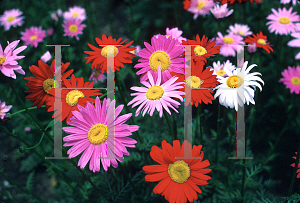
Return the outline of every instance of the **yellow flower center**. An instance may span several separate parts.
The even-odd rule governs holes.
[[[295,85],[299,85],[300,83],[300,79],[297,77],[293,77],[291,80],[292,84]]]
[[[73,17],[75,18],[79,16],[79,14],[77,13],[73,13],[72,16]]]
[[[289,24],[290,23],[290,19],[286,17],[280,17],[279,19],[279,23],[284,24]]]
[[[190,176],[190,168],[188,164],[182,160],[177,160],[179,161],[175,161],[173,164],[169,164],[168,168],[168,172],[171,179],[175,182],[179,183],[183,183],[187,181]]]
[[[167,35],[166,38],[168,39],[170,36],[171,35]],[[176,37],[172,36],[172,38],[176,40]]]
[[[234,43],[234,39],[230,37],[224,37],[223,40],[223,42],[227,44],[231,44]]]
[[[200,10],[204,7],[206,3],[202,1],[200,1],[197,6],[197,9]]]
[[[70,106],[74,106],[78,103],[78,99],[81,97],[84,97],[84,95],[81,91],[77,90],[73,90],[69,92],[66,96],[66,103],[70,105]]]
[[[169,56],[166,52],[162,51],[156,51],[150,56],[149,60],[149,64],[150,66],[153,71],[157,71],[158,69],[159,64],[162,72],[168,69],[171,63],[171,60]]]
[[[97,69],[94,73],[94,77],[98,77],[100,74],[100,73]]]
[[[107,45],[109,46],[105,46],[101,51],[101,55],[105,57],[115,57],[118,53],[119,51],[117,47],[112,45]]]
[[[103,143],[107,140],[108,130],[106,125],[102,124],[97,124],[93,126],[92,126],[89,131],[88,134],[88,138],[90,142],[91,143],[95,145],[99,145]]]
[[[50,90],[53,88],[54,88],[54,79],[50,78],[46,79],[43,83],[43,90],[48,94],[50,94],[49,91]]]
[[[219,70],[215,73],[218,75],[222,75],[221,76],[225,74],[226,72],[223,70]]]
[[[37,39],[37,35],[33,35],[30,37],[30,41],[36,40]]]
[[[266,41],[263,39],[259,39],[258,38],[257,43],[262,45],[266,45]]]
[[[201,86],[201,84],[205,81],[202,81],[199,77],[195,76],[190,76],[185,80],[185,84],[189,87],[195,89],[200,88]]]
[[[238,32],[238,33],[243,36],[245,34],[241,31]]]
[[[232,75],[234,76],[231,76],[228,78],[226,82],[228,87],[233,88],[237,88],[241,86],[244,82],[244,79],[240,76],[236,75]]]
[[[78,26],[74,25],[70,25],[69,27],[69,31],[73,33],[77,32],[78,28]]]
[[[2,56],[1,58],[0,56],[0,65],[1,65],[5,62],[6,58],[7,57]]]
[[[7,18],[8,23],[9,22],[13,22],[11,21],[15,20],[15,17],[13,16],[11,16]]]
[[[197,56],[201,56],[207,53],[207,50],[203,47],[198,45],[194,48],[194,52]]]
[[[164,92],[163,88],[160,86],[156,85],[151,87],[147,90],[146,95],[147,99],[151,100],[154,101],[152,100],[157,100],[161,98],[163,96]]]

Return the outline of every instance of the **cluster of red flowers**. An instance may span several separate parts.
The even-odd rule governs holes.
[[[238,1],[239,4],[244,3],[248,1],[252,3],[255,1],[253,0],[214,0],[215,2],[218,1],[222,3],[220,4],[230,4],[237,3]],[[260,3],[264,0],[255,0],[256,3]]]

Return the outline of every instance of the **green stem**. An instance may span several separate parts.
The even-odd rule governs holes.
[[[172,127],[171,127],[168,115],[167,115],[166,111],[163,111],[164,116],[165,118],[170,131],[172,138],[173,142],[175,139],[175,138]]]
[[[173,125],[174,139],[177,140],[178,139],[177,136],[177,115],[174,115],[173,118]]]
[[[215,155],[216,163],[218,163],[218,143],[220,131],[220,106],[221,106],[219,103],[218,108],[218,115],[217,124],[218,122],[217,127],[217,138],[215,144],[216,152],[215,150]]]
[[[197,109],[198,113],[197,111],[197,114],[199,125],[199,129],[200,139],[200,143],[203,147],[203,143],[204,145],[203,140],[202,127],[201,116],[202,106],[200,103]],[[202,146],[202,151],[203,149],[203,148]]]
[[[12,114],[9,115],[12,116],[22,112],[26,111],[26,109],[21,109],[23,110],[20,110]],[[37,109],[37,106],[33,106],[35,107],[29,107],[28,110]],[[45,107],[45,105],[43,105],[40,107]]]
[[[11,197],[0,191],[0,194],[4,196],[10,200],[15,203],[18,203],[16,201],[11,198]],[[1,202],[1,201],[0,200],[0,202]]]
[[[245,176],[246,170],[245,172],[246,168],[245,163],[245,159],[243,159],[243,163],[242,168],[243,166],[242,182],[241,193],[242,201],[240,202],[244,202],[244,196],[245,182]],[[247,146],[245,143],[245,158],[246,156],[246,146]],[[246,142],[246,139],[245,140]]]

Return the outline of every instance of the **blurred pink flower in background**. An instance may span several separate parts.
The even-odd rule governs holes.
[[[291,47],[296,47],[300,48],[300,32],[294,32],[296,33],[291,33],[292,38],[293,37],[297,39],[294,39],[290,41],[289,41],[287,45]],[[296,53],[295,59],[300,59],[300,51],[297,55]]]
[[[48,30],[47,28],[46,34],[47,32],[47,36],[52,36],[54,31],[53,28],[49,28]]]
[[[21,11],[18,9],[13,9],[5,11],[3,15],[1,16],[0,17],[0,21],[1,25],[3,25],[5,29],[5,31],[7,31],[9,30],[11,26],[16,27],[16,26],[20,26],[24,23],[23,22],[24,17],[19,15],[22,15],[22,11]]]
[[[244,59],[239,60],[238,58],[237,68],[242,68],[244,64]]]
[[[229,10],[228,11],[227,4],[224,4],[220,6],[218,4],[214,4],[216,5],[211,9],[210,8],[211,13],[215,16],[214,17],[218,19],[221,18],[227,17],[233,13],[233,9]]]
[[[0,117],[3,121],[4,120],[4,116],[5,118],[7,112],[12,108],[12,105],[6,106],[5,102],[1,102],[1,99],[0,102]]]
[[[81,21],[76,19],[72,19],[72,18],[68,20],[65,20],[63,25],[62,25],[64,29],[64,36],[75,37],[78,41],[79,39],[78,35],[83,33],[82,31],[86,26],[85,24],[81,24]]]
[[[56,13],[55,12],[50,14],[51,18],[57,22],[58,21],[58,17]]]
[[[29,127],[25,127],[25,129],[24,130],[28,132],[32,131],[31,130],[31,128]]]
[[[45,52],[41,57],[41,60],[45,62],[45,63],[49,61],[52,57],[49,51]]]
[[[135,47],[136,49],[132,51],[128,51],[131,53],[137,55],[138,52],[142,50],[140,49],[142,49],[140,45],[138,45]]]
[[[210,67],[210,70],[214,71],[213,74],[214,75],[225,77],[229,76],[227,75],[225,70],[232,71],[236,68],[235,67],[228,59],[225,63],[224,61],[222,65],[220,62],[221,61],[215,62],[213,62],[213,67],[214,68]]]
[[[280,3],[283,4],[287,4],[291,2],[292,1],[293,5],[296,5],[297,1],[297,0],[281,0]]]
[[[86,13],[84,8],[78,6],[74,6],[74,7],[68,9],[70,10],[63,13],[64,19],[77,19],[83,21],[86,19]]]
[[[253,34],[250,30],[251,29],[247,26],[249,25],[244,25],[235,23],[233,27],[232,24],[227,31],[228,33],[233,32],[234,34],[243,36],[243,37]]]
[[[296,92],[294,93],[299,94],[300,92],[300,68],[299,66],[295,67],[290,67],[289,65],[288,69],[286,69],[280,74],[282,74],[284,78],[282,78],[278,81],[281,82],[283,82],[286,86],[286,88],[290,88],[290,93]]]
[[[256,48],[256,43],[252,43],[248,45],[247,48],[248,52],[251,53],[256,52],[257,46]]]
[[[186,10],[194,14],[193,20],[194,19],[195,19],[200,15],[204,16],[208,14],[209,14],[210,10],[214,5],[215,4],[213,0],[191,0],[190,7]]]
[[[186,38],[181,37],[181,36],[183,32],[176,27],[171,29],[167,28],[166,27],[166,32],[167,38],[170,36],[176,40],[178,40],[179,43],[182,43],[182,40],[186,40]]]
[[[220,54],[224,56],[234,56],[236,55],[236,51],[239,52],[243,49],[242,43],[243,44],[245,44],[245,42],[243,42],[243,38],[241,36],[237,35],[236,35],[232,32],[227,35],[223,36],[220,31],[219,33],[218,31],[218,36],[216,39],[216,46],[221,46],[220,50]]]
[[[62,17],[63,13],[61,9],[58,9],[57,12],[58,17]]]
[[[41,27],[33,27],[33,26],[29,28],[31,29],[25,29],[25,32],[21,32],[22,37],[20,38],[25,42],[25,46],[26,45],[30,44],[32,46],[37,47],[39,42],[43,42],[44,37],[46,37],[46,31],[41,29],[43,28]]]
[[[99,81],[103,82],[106,78],[107,77],[98,70],[94,69],[93,69],[92,73],[89,78],[89,80],[93,80],[95,84]]]

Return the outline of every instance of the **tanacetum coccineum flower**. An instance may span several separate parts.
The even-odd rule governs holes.
[[[0,21],[1,25],[3,25],[5,29],[5,31],[7,31],[9,30],[11,26],[16,27],[16,26],[20,26],[24,23],[23,22],[24,17],[22,16],[21,16],[23,12],[18,9],[13,9],[5,11],[3,15],[1,16],[0,17]]]
[[[84,21],[86,18],[86,14],[85,9],[79,6],[73,6],[75,7],[71,7],[70,6],[69,11],[64,12],[63,15],[64,19],[77,19],[81,21]]]
[[[204,16],[208,14],[209,14],[210,10],[214,5],[215,4],[213,0],[191,0],[190,7],[186,10],[194,14],[193,20],[194,19],[195,19],[200,15]]]
[[[73,146],[68,150],[69,158],[73,158],[77,156],[82,152],[81,158],[79,160],[78,165],[83,169],[90,160],[89,169],[94,172],[100,171],[100,159],[105,172],[111,164],[115,169],[118,165],[117,160],[123,163],[123,155],[129,155],[129,153],[125,147],[130,147],[134,148],[137,141],[128,137],[133,134],[131,133],[138,130],[140,126],[134,125],[128,125],[124,124],[132,115],[131,113],[120,116],[119,115],[122,110],[124,105],[121,105],[115,108],[115,100],[112,101],[104,99],[101,107],[100,99],[96,96],[95,106],[88,101],[86,107],[78,106],[78,111],[72,111],[73,116],[68,124],[74,127],[63,127],[64,131],[69,134],[62,139],[66,142],[63,146]],[[111,122],[107,117],[115,114],[114,122]]]
[[[25,46],[26,45],[30,44],[32,46],[37,47],[39,42],[43,42],[43,38],[46,37],[46,31],[41,29],[43,28],[41,27],[33,27],[33,26],[29,28],[31,29],[25,29],[25,32],[21,32],[22,36],[21,39],[25,42]]]
[[[220,50],[220,54],[227,57],[228,56],[235,56],[237,51],[238,53],[243,49],[242,44],[246,44],[242,41],[244,39],[240,36],[233,33],[232,32],[227,35],[223,36],[220,31],[219,33],[218,31],[218,36],[216,39],[216,45],[217,45],[221,46]]]
[[[190,3],[190,1],[192,0],[184,0],[183,2],[184,10],[187,10],[190,6],[191,1]]]
[[[98,38],[94,38],[99,46],[104,47],[102,48],[98,48],[88,43],[88,46],[94,51],[83,51],[90,56],[85,57],[87,60],[86,64],[92,62],[92,69],[97,69],[97,70],[101,69],[103,74],[106,70],[108,74],[110,71],[110,69],[114,72],[120,70],[120,67],[124,68],[124,63],[132,63],[132,61],[131,57],[136,57],[134,56],[136,55],[129,52],[135,50],[135,48],[129,48],[129,46],[134,42],[132,41],[123,45],[127,40],[125,40],[121,42],[122,38],[117,39],[119,40],[114,39],[110,36],[107,38],[105,34],[102,35],[102,40]],[[107,68],[107,58],[109,57],[113,57],[114,59],[114,68],[112,68]]]
[[[287,4],[291,2],[292,1],[293,5],[296,5],[297,4],[297,0],[284,0],[280,0],[280,3],[283,4]],[[298,2],[299,2],[299,1],[298,0]]]
[[[244,42],[249,43],[255,43],[257,48],[258,47],[263,48],[266,52],[270,54],[270,51],[274,52],[273,51],[273,49],[272,49],[270,43],[268,42],[267,41],[267,36],[263,35],[263,33],[261,32],[255,35],[254,33],[252,36],[248,36],[248,37],[244,39]]]
[[[55,111],[52,117],[53,119],[55,116],[55,120],[59,120],[60,122],[66,119],[67,123],[70,119],[73,115],[71,111],[78,110],[78,104],[84,107],[86,106],[87,101],[92,102],[94,103],[95,99],[90,97],[92,96],[99,95],[103,94],[97,92],[98,90],[93,90],[94,82],[89,83],[89,82],[84,83],[84,81],[82,77],[78,79],[72,74],[71,79],[64,79],[63,81],[66,87],[66,88],[61,89],[61,97],[57,95],[55,95],[55,88],[52,88],[49,92],[50,94],[56,96],[54,97],[50,97],[48,103],[49,107],[48,112],[53,111]],[[62,112],[58,109],[54,109],[54,105],[55,99],[60,99],[62,103]],[[62,118],[61,119],[60,121],[60,114]],[[80,88],[85,88],[83,89],[78,89]]]
[[[250,30],[250,28],[246,25],[239,24],[235,23],[233,27],[233,25],[230,25],[228,30],[227,31],[228,33],[232,32],[236,35],[241,35],[243,37],[253,34]]]
[[[5,102],[1,102],[1,99],[0,102],[0,117],[3,121],[6,116],[6,114],[12,107],[12,105],[6,106]]]
[[[227,61],[222,64],[221,64],[219,60],[216,64],[216,62],[213,62],[213,68],[210,69],[214,71],[213,74],[214,75],[225,77],[229,76],[227,75],[225,70],[232,71],[236,68],[228,59]],[[243,62],[241,66],[242,68],[243,64]]]
[[[298,168],[296,172],[298,173],[297,176],[297,178],[300,178],[300,163],[298,163]],[[295,163],[294,163],[289,166],[295,167]],[[291,157],[294,159],[296,159],[296,156],[293,156],[295,157]],[[297,155],[297,152],[294,153]]]
[[[204,154],[202,150],[202,145],[197,146],[195,145],[192,147],[190,143],[185,140],[181,145],[179,140],[173,140],[173,146],[163,140],[161,149],[155,145],[151,148],[150,156],[159,165],[152,165],[144,166],[143,169],[146,172],[145,181],[152,182],[160,181],[153,190],[153,194],[160,194],[165,197],[165,199],[171,203],[180,202],[187,202],[187,200],[191,202],[198,199],[197,193],[202,193],[201,189],[196,185],[204,186],[209,184],[206,182],[212,178],[206,174],[210,173],[212,169],[205,168],[210,165],[208,160],[203,160]],[[184,153],[184,148],[187,147],[190,149],[190,155]],[[186,159],[176,159],[176,157],[189,157]],[[190,159],[191,155],[196,159]]]
[[[296,92],[295,93],[295,94],[299,94],[300,92],[300,67],[298,66],[296,67],[289,67],[282,72],[282,74],[284,78],[281,78],[279,81],[284,83],[286,86],[286,87],[290,89],[290,93]]]
[[[83,29],[87,26],[85,24],[81,24],[81,21],[77,19],[73,19],[72,18],[65,20],[63,25],[62,25],[64,29],[64,36],[75,37],[78,41],[79,39],[78,35],[83,33]]]
[[[55,60],[52,61],[51,68],[44,62],[41,60],[38,61],[38,66],[33,65],[28,67],[30,68],[29,69],[35,77],[26,77],[23,79],[28,80],[28,84],[25,84],[30,90],[25,91],[25,93],[30,93],[24,98],[29,99],[33,102],[34,100],[33,106],[37,105],[37,108],[41,108],[41,107],[45,102],[46,104],[46,109],[50,108],[47,104],[47,103],[51,97],[53,97],[49,92],[53,87],[54,89],[54,82]],[[61,71],[62,78],[61,85],[63,88],[64,86],[64,79],[65,79],[73,73],[73,69],[69,70],[68,72],[64,73],[70,64],[69,62],[67,63],[62,63],[61,65],[61,69],[57,71]]]
[[[3,50],[1,44],[0,45],[0,69],[3,74],[8,77],[13,77],[11,78],[16,79],[16,76],[14,72],[15,71],[23,75],[25,75],[25,73],[20,65],[19,66],[17,60],[24,58],[26,56],[16,56],[25,49],[28,47],[26,46],[22,46],[14,50],[17,46],[20,40],[16,40],[11,43],[8,42],[8,44],[4,51]]]
[[[213,0],[215,1],[219,1],[223,4],[229,4],[227,3],[232,4],[238,2],[239,4],[244,3],[248,1],[252,3],[250,4],[252,4],[254,0]],[[256,3],[260,3],[264,0],[255,0]]]
[[[89,78],[89,80],[92,80],[96,83],[99,81],[103,82],[106,78],[106,76],[104,74],[100,73],[100,70],[95,70],[95,68],[92,72],[92,73]]]
[[[294,39],[290,41],[289,41],[287,45],[291,47],[296,47],[300,48],[300,31],[298,32],[291,33],[291,36],[297,39]],[[300,59],[300,52],[296,54],[295,59]],[[297,24],[300,25],[300,23]],[[299,27],[300,29],[300,26]]]
[[[211,12],[214,16],[214,17],[218,19],[221,18],[227,17],[233,13],[233,9],[229,10],[228,11],[227,4],[226,4],[219,6],[218,4],[214,4],[216,5],[210,10]]]

